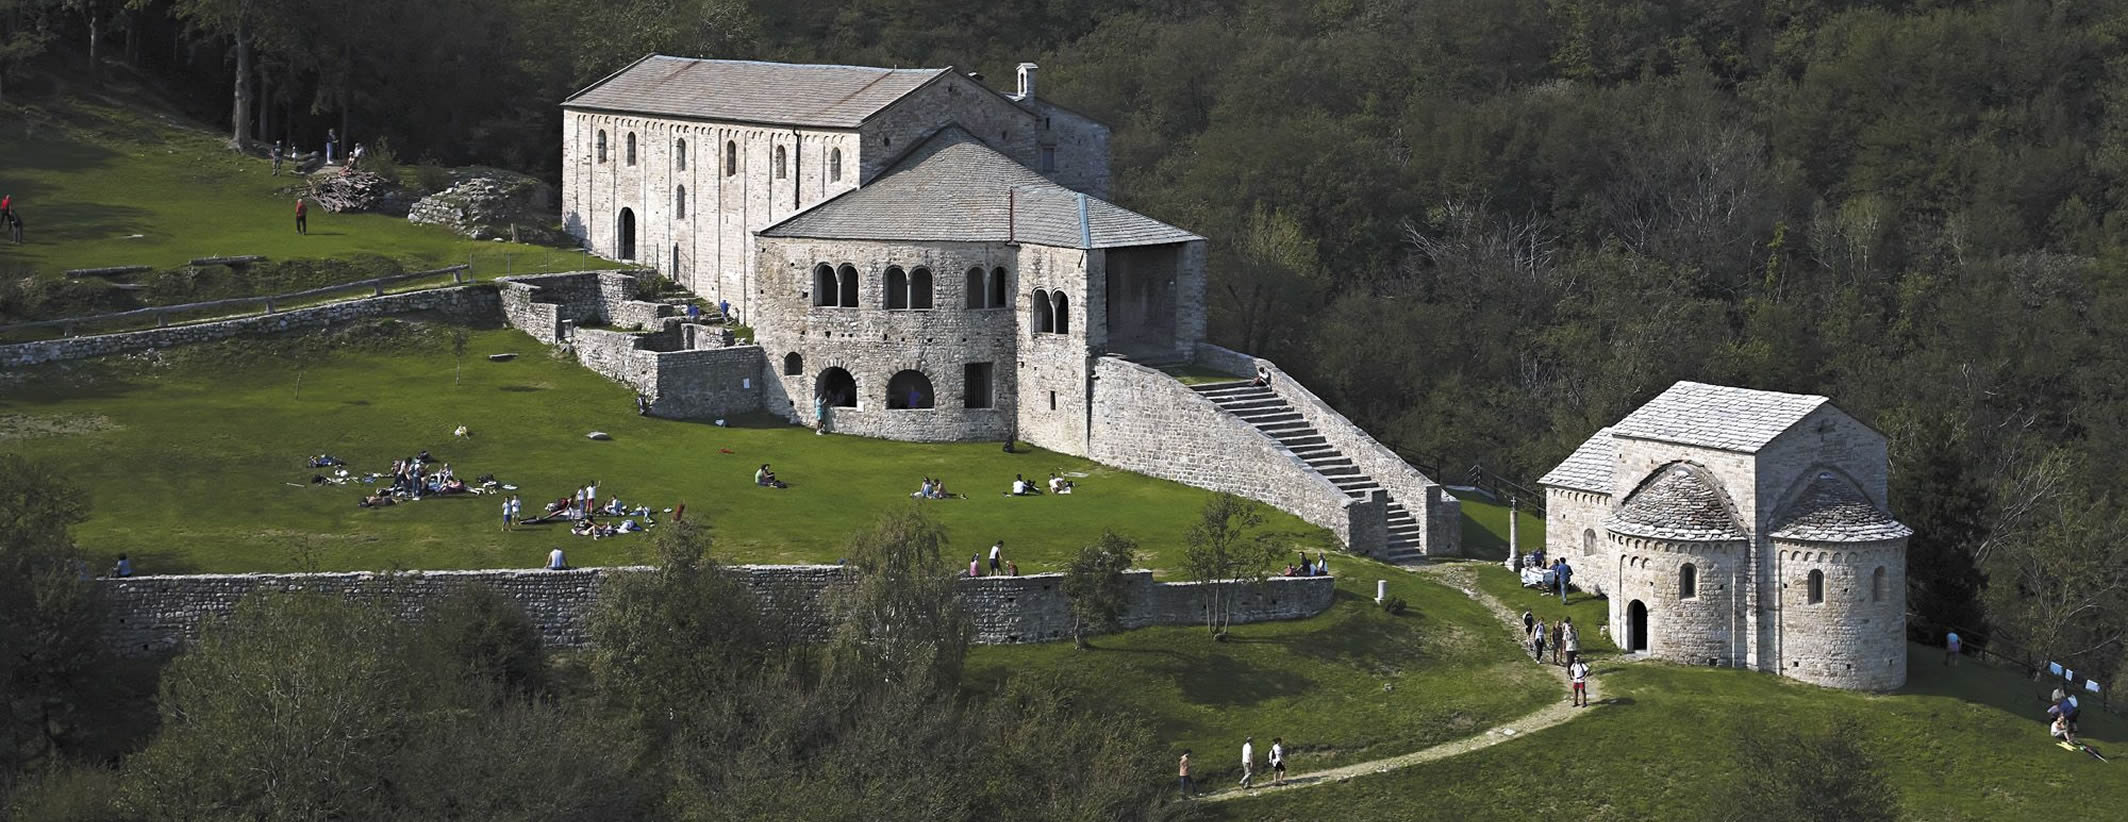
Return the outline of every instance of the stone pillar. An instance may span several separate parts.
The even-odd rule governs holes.
[[[1377,594],[1374,601],[1379,604],[1385,600],[1387,596],[1385,579],[1378,579],[1377,584]]]

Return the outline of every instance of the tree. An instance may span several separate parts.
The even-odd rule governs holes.
[[[1728,819],[1738,822],[1891,822],[1899,817],[1896,794],[1885,779],[1877,762],[1858,745],[1863,729],[1851,720],[1846,720],[1825,731],[1797,731],[1760,727],[1746,728],[1736,749],[1739,784],[1724,794],[1731,797],[1751,797],[1749,802],[1733,803]]]
[[[0,631],[0,786],[22,764],[53,754],[76,729],[78,715],[104,662],[100,640],[106,606],[67,530],[87,517],[85,496],[52,467],[10,454],[0,454],[0,624],[7,627]]]
[[[1137,546],[1136,542],[1106,529],[1095,542],[1082,547],[1068,566],[1061,588],[1069,599],[1073,620],[1073,639],[1079,649],[1087,648],[1085,637],[1088,632],[1111,630],[1128,608],[1130,587],[1123,573],[1131,567]]]
[[[1192,525],[1187,534],[1184,567],[1190,577],[1203,583],[1208,633],[1216,638],[1223,637],[1231,621],[1233,606],[1241,585],[1249,583],[1261,584],[1282,552],[1266,535],[1249,533],[1262,524],[1263,516],[1259,505],[1231,494],[1218,493],[1206,502],[1198,522]]]
[[[972,627],[954,592],[956,573],[943,557],[948,538],[942,526],[921,508],[910,506],[881,516],[871,527],[853,536],[845,550],[854,576],[836,600],[837,629],[829,651],[831,680],[886,678],[904,688],[949,687],[958,680],[966,648],[971,643]]]
[[[1986,598],[1997,635],[2015,642],[2035,656],[2030,662],[2060,661],[2078,671],[2107,672],[2118,668],[2124,639],[2128,639],[2128,548],[2119,539],[2128,517],[2119,504],[2107,496],[2064,500],[2054,505],[2042,527],[2029,539],[2002,545],[1989,556],[1986,567],[1990,581]]]

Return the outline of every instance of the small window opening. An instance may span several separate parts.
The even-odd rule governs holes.
[[[626,136],[625,141],[625,163],[630,166],[637,165],[636,134],[630,131]]]
[[[783,179],[787,177],[787,155],[785,147],[779,145],[774,148],[774,177],[778,179]]]
[[[723,170],[725,176],[732,176],[736,174],[738,169],[738,155],[735,141],[727,141],[724,154]]]
[[[687,168],[687,142],[683,139],[678,139],[675,145],[675,161],[676,169],[684,172]]]
[[[1820,570],[1811,570],[1807,580],[1807,603],[1812,604],[1819,604],[1823,602],[1824,590],[1824,573]]]
[[[1678,595],[1680,599],[1697,599],[1697,572],[1695,564],[1687,563],[1680,568],[1679,575],[1679,586]]]

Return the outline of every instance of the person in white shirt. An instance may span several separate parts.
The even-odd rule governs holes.
[[[992,545],[989,554],[989,567],[991,575],[997,575],[1001,567],[1002,539]]]
[[[1248,788],[1253,788],[1253,737],[1246,737],[1241,752],[1243,774],[1240,783],[1241,787]]]
[[[1586,687],[1589,667],[1586,662],[1577,660],[1569,665],[1569,670],[1571,686],[1570,701],[1575,707],[1587,707],[1588,703]]]
[[[547,567],[548,570],[567,570],[568,568],[565,562],[563,549],[557,546],[550,551]]]
[[[1282,784],[1286,772],[1285,753],[1282,743],[1282,738],[1274,737],[1269,756],[1269,761],[1274,775],[1274,784]]]

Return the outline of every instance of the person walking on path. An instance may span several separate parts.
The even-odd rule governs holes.
[[[1570,684],[1570,703],[1575,707],[1588,707],[1587,682],[1589,667],[1587,663],[1578,660],[1569,664],[1568,668]]]
[[[1283,783],[1286,774],[1285,753],[1282,742],[1282,738],[1274,737],[1269,756],[1269,763],[1273,772],[1274,785]]]
[[[1525,629],[1525,636],[1526,642],[1531,633],[1535,630],[1535,617],[1531,611],[1526,610],[1522,615],[1522,619]]]
[[[1242,777],[1239,786],[1246,789],[1253,789],[1253,737],[1246,737],[1241,749],[1242,765]]]
[[[1533,658],[1541,664],[1544,660],[1546,645],[1546,631],[1547,627],[1543,621],[1538,620],[1535,624],[1532,634],[1532,644]]]
[[[1578,661],[1579,644],[1578,631],[1572,624],[1570,617],[1563,617],[1561,624],[1561,643],[1564,649],[1566,664],[1571,667]]]
[[[307,205],[304,199],[299,197],[295,203],[295,221],[296,229],[300,235],[307,235]]]
[[[1563,651],[1565,621],[1553,623],[1551,631],[1552,663],[1556,665],[1563,664],[1561,658]]]
[[[1946,648],[1945,665],[1953,667],[1957,666],[1957,660],[1961,653],[1961,638],[1957,632],[1951,631],[1946,634]]]
[[[1181,798],[1186,799],[1193,798],[1194,792],[1190,769],[1190,757],[1191,751],[1186,748],[1180,756],[1178,775]]]

